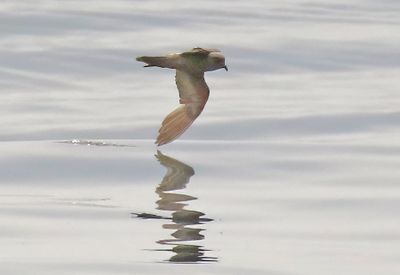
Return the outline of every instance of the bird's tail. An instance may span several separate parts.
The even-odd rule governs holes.
[[[142,62],[146,63],[147,64],[143,67],[151,67],[155,66],[165,68],[174,68],[171,63],[172,63],[170,59],[166,56],[157,56],[153,57],[147,56],[139,56],[141,57],[137,57],[136,60]]]
[[[184,133],[187,129],[193,122],[197,116],[192,116],[188,115],[187,105],[182,105],[176,109],[167,116],[162,123],[162,125],[159,130],[159,134],[155,143],[159,146],[172,142],[174,140]]]

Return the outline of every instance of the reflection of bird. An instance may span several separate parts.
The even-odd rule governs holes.
[[[223,68],[227,69],[224,56],[218,49],[212,49],[194,48],[190,51],[153,57],[147,56],[140,56],[136,60],[146,63],[145,67],[150,67],[155,66],[165,68],[176,69],[176,82],[179,93],[180,101],[181,106],[176,109],[167,116],[162,123],[156,142],[159,146],[171,142],[180,136],[193,122],[201,113],[208,99],[209,93],[209,89],[204,79],[204,72],[211,71]]]
[[[156,191],[160,199],[156,201],[159,210],[170,211],[174,211],[170,217],[146,213],[130,213],[144,219],[162,219],[171,221],[162,225],[163,229],[175,230],[171,235],[174,238],[168,238],[157,241],[158,244],[174,246],[172,249],[154,249],[157,251],[172,251],[177,253],[168,260],[171,262],[213,262],[217,261],[217,257],[209,257],[204,255],[207,250],[198,245],[186,244],[181,244],[184,242],[203,240],[205,236],[201,233],[206,229],[190,227],[196,225],[212,221],[212,219],[203,217],[206,214],[199,211],[184,209],[187,205],[186,202],[198,199],[192,196],[181,193],[173,193],[173,191],[185,189],[191,178],[195,173],[194,169],[188,165],[175,159],[163,154],[159,150],[155,156],[162,166],[167,167],[167,172],[163,178]]]

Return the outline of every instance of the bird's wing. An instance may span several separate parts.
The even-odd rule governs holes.
[[[208,55],[209,53],[214,52],[220,52],[220,50],[219,49],[207,48],[196,47],[194,48],[189,51],[184,53],[189,54],[197,53],[204,54]]]
[[[159,146],[163,145],[172,141],[179,137],[194,121],[201,113],[208,99],[209,94],[209,90],[204,78],[204,73],[193,74],[180,70],[176,70],[176,83],[178,88],[181,105],[167,116],[162,123],[156,142]]]
[[[208,55],[213,52],[219,52],[221,51],[217,49],[213,49],[196,47],[188,51],[181,53],[180,56],[185,57],[193,58],[197,58],[202,59],[207,58]]]

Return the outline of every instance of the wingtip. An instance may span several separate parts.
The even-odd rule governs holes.
[[[158,147],[162,146],[170,142],[166,141],[165,141],[157,139],[155,142],[155,143],[157,146]]]
[[[159,162],[161,160],[159,159],[163,156],[164,156],[161,151],[157,149],[157,151],[155,155],[154,155]]]
[[[158,146],[156,147],[159,147],[163,145],[163,144],[160,140],[160,139],[159,135],[154,143]]]

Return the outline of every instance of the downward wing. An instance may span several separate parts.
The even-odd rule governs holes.
[[[178,88],[181,106],[176,109],[167,116],[162,123],[156,142],[159,146],[166,144],[174,140],[184,133],[185,131],[201,113],[208,99],[209,94],[209,90],[204,78],[204,73],[195,74],[191,74],[181,70],[176,70],[176,83]]]

